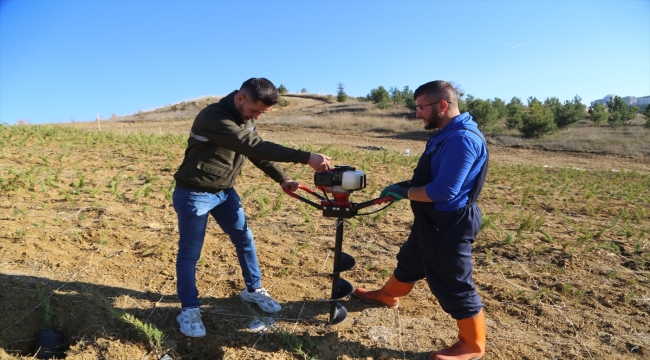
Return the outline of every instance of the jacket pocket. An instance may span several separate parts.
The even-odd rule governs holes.
[[[197,161],[195,166],[183,180],[189,185],[208,189],[221,190],[232,187],[233,176],[232,171],[229,166],[211,162]]]
[[[197,168],[210,174],[215,175],[219,177],[223,177],[227,175],[229,172],[229,168],[218,164],[212,163],[208,163],[201,161],[200,160],[197,164]]]

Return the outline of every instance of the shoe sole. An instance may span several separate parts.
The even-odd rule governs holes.
[[[429,357],[429,360],[437,360],[439,359],[436,354],[431,353]],[[484,357],[482,356],[484,355],[480,355],[480,356],[469,359],[470,360],[479,360]]]

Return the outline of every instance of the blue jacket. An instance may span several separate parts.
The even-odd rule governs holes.
[[[439,211],[452,211],[460,209],[467,204],[470,193],[476,182],[487,156],[487,148],[482,138],[468,129],[479,132],[477,124],[472,118],[470,114],[466,112],[456,117],[439,131],[434,134],[429,140],[424,153],[429,154],[435,150],[430,163],[430,169],[432,182],[426,185],[426,194],[434,203],[434,208]]]

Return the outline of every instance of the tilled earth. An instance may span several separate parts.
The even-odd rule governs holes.
[[[301,359],[317,353],[320,359],[425,359],[430,351],[453,344],[456,334],[455,322],[443,312],[423,281],[402,299],[398,310],[369,306],[353,298],[341,301],[350,313],[346,321],[336,326],[327,326],[331,280],[325,275],[332,267],[336,221],[281,193],[279,187],[250,165],[235,185],[242,197],[254,233],[263,274],[263,284],[284,308],[273,316],[247,306],[237,295],[244,288],[234,248],[218,226],[211,219],[197,275],[207,336],[199,339],[188,338],[179,333],[175,319],[180,308],[176,297],[174,265],[177,235],[175,214],[165,193],[183,153],[182,145],[168,148],[177,158],[130,152],[128,147],[98,145],[80,152],[72,148],[37,148],[39,156],[28,156],[30,146],[5,148],[0,164],[1,176],[8,178],[11,170],[42,166],[58,157],[63,169],[56,181],[66,187],[85,173],[85,190],[73,195],[51,187],[7,190],[0,198],[0,358],[32,357],[34,353],[34,333],[44,326],[37,287],[50,295],[54,327],[64,332],[67,359],[157,359],[162,356],[130,325],[112,315],[110,308],[125,311],[163,331],[166,353],[174,359]],[[475,282],[485,305],[488,332],[487,359],[643,359],[650,355],[649,220],[650,207],[646,201],[630,238],[613,230],[608,239],[618,244],[618,251],[607,249],[567,252],[562,242],[578,235],[564,227],[559,219],[570,217],[575,223],[612,223],[616,216],[590,219],[586,214],[562,213],[562,202],[546,216],[545,232],[555,240],[545,243],[543,233],[531,235],[524,241],[505,244],[500,231],[518,231],[516,220],[507,218],[480,233],[474,248]],[[407,202],[397,202],[379,215],[359,216],[346,221],[343,250],[356,259],[356,266],[341,276],[356,286],[380,288],[396,264],[395,255],[407,235],[412,220]],[[417,157],[426,139],[419,135],[403,136],[385,133],[334,131],[262,124],[265,139],[291,145],[307,144],[318,149],[331,145],[354,152],[410,149],[410,157]],[[632,171],[643,176],[650,174],[648,159],[490,146],[492,163],[586,170]],[[384,185],[410,176],[413,163],[391,168],[380,166],[367,172],[369,188],[352,195],[352,201],[372,199]],[[501,211],[502,203],[522,204],[522,193],[489,179],[480,204],[486,216]],[[159,123],[102,123],[102,131],[124,132],[187,133],[190,121]],[[260,333],[249,328],[257,316],[276,323],[270,331]],[[309,187],[310,169],[295,164],[287,169]],[[628,205],[621,201],[610,204],[612,214]],[[289,345],[301,341],[305,356]],[[145,175],[155,178],[147,195]],[[92,129],[93,124],[74,124]]]

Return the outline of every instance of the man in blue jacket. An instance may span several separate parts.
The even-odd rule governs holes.
[[[233,186],[247,159],[284,188],[296,191],[298,185],[276,162],[289,162],[307,164],[317,171],[326,171],[330,166],[329,157],[283,146],[264,140],[257,132],[255,122],[278,102],[278,91],[270,81],[264,78],[251,78],[243,83],[239,90],[234,91],[217,102],[206,107],[197,115],[191,128],[184,160],[175,174],[176,186],[173,195],[173,205],[178,217],[179,246],[176,264],[177,292],[183,309],[177,318],[182,333],[191,337],[201,337],[207,335],[201,319],[200,306],[196,284],[196,265],[202,251],[208,217],[212,216],[234,244],[246,287],[240,294],[242,300],[257,304],[263,311],[271,313],[280,311],[281,307],[261,285],[261,273],[258,262],[253,235],[248,225],[240,198]]]
[[[416,116],[422,119],[426,129],[439,129],[429,140],[416,168],[412,179],[388,186],[381,193],[381,197],[391,195],[397,200],[408,198],[414,215],[414,222],[409,236],[397,255],[397,266],[387,283],[380,290],[370,291],[359,287],[352,293],[365,302],[382,304],[392,308],[398,307],[398,298],[409,293],[417,281],[425,279],[444,310],[457,320],[459,341],[447,348],[430,353],[431,360],[460,360],[479,359],[485,352],[486,333],[483,306],[473,284],[471,249],[474,239],[480,228],[482,219],[477,200],[483,186],[487,172],[488,154],[486,142],[469,113],[459,113],[458,96],[452,85],[444,81],[432,81],[420,86],[414,93],[416,104]]]

